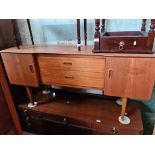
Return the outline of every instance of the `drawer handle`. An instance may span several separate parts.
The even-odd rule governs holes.
[[[113,73],[112,69],[109,69],[108,74],[109,79],[112,79],[112,75]]]
[[[74,77],[72,76],[64,76],[65,79],[74,79]]]
[[[122,40],[119,44],[119,50],[123,50],[124,48],[125,42],[123,41]]]
[[[113,126],[112,130],[112,134],[117,134],[118,132],[118,131],[115,126],[114,128]]]
[[[65,62],[62,64],[67,65],[72,65],[72,62]]]
[[[29,66],[29,70],[33,73],[34,73],[33,65],[31,64],[27,65]]]

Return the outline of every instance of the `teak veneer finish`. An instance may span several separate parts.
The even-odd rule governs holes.
[[[76,47],[70,46],[31,46],[33,47],[22,48],[18,50],[16,47],[0,51],[1,53],[4,64],[10,83],[15,84],[29,86],[33,86],[37,87],[40,84],[57,85],[78,88],[90,88],[103,90],[106,95],[113,96],[118,96],[124,98],[151,99],[152,92],[155,79],[155,54],[127,54],[105,53],[101,53],[95,54],[91,52],[92,46],[85,47],[81,47],[81,51],[77,51]]]
[[[76,46],[64,45],[44,45],[32,46],[28,45],[30,46],[20,46],[20,49],[17,49],[17,47],[14,47],[3,50],[0,51],[0,53],[19,53],[19,54],[23,53],[30,54],[47,54],[64,55],[78,55],[84,56],[82,55],[89,56],[95,56],[113,57],[144,57],[144,58],[148,57],[152,58],[155,57],[155,52],[154,50],[153,54],[140,54],[122,53],[116,53],[116,51],[115,50],[111,50],[111,53],[94,53],[92,52],[93,46],[81,46],[81,51],[78,51]]]
[[[37,56],[37,59],[39,71],[40,75],[41,83],[46,84],[53,84],[70,86],[75,87],[80,87],[94,88],[103,89],[104,87],[104,81],[105,63],[105,59],[103,58],[94,58],[86,56],[81,57],[77,56],[52,56],[48,55],[48,56],[42,54],[42,55]]]
[[[151,58],[120,58],[112,57],[106,59],[106,65],[105,84],[105,94],[108,95],[124,97],[133,98],[146,99],[150,99],[152,93],[154,81],[154,74],[155,76],[154,69],[155,64],[154,62],[155,60]]]

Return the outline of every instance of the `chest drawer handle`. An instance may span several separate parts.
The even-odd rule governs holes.
[[[65,62],[62,64],[67,65],[72,65],[72,62]]]
[[[118,132],[118,131],[115,126],[114,128],[113,126],[112,130],[112,134],[117,134]]]
[[[119,44],[119,50],[123,50],[124,48],[125,42],[123,41],[122,40]]]
[[[72,76],[64,76],[65,79],[74,79],[74,77]]]

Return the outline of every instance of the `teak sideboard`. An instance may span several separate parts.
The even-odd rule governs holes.
[[[92,53],[92,46],[85,46],[81,47],[81,51],[78,51],[76,47],[70,46],[34,46],[32,47],[21,47],[19,50],[15,47],[1,51],[1,54],[8,78],[10,83],[13,84],[26,86],[31,102],[34,102],[30,87],[37,87],[41,84],[50,85],[54,85],[70,87],[79,88],[91,88],[100,90],[104,91],[104,95],[114,96],[118,96],[122,98],[122,106],[121,117],[122,121],[124,118],[127,100],[127,98],[146,99],[150,99],[151,97],[155,79],[155,54],[129,54],[121,53],[123,54],[115,53]]]

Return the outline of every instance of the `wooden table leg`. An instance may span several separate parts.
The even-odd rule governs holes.
[[[26,90],[31,103],[34,105],[34,99],[31,88],[30,87],[26,87]]]
[[[48,85],[44,85],[44,89],[45,88],[42,93],[46,95],[49,94],[50,94],[51,91],[50,90]]]
[[[122,103],[121,116],[121,120],[123,121],[124,120],[124,116],[126,111],[127,99],[128,98],[123,97],[122,99]]]

